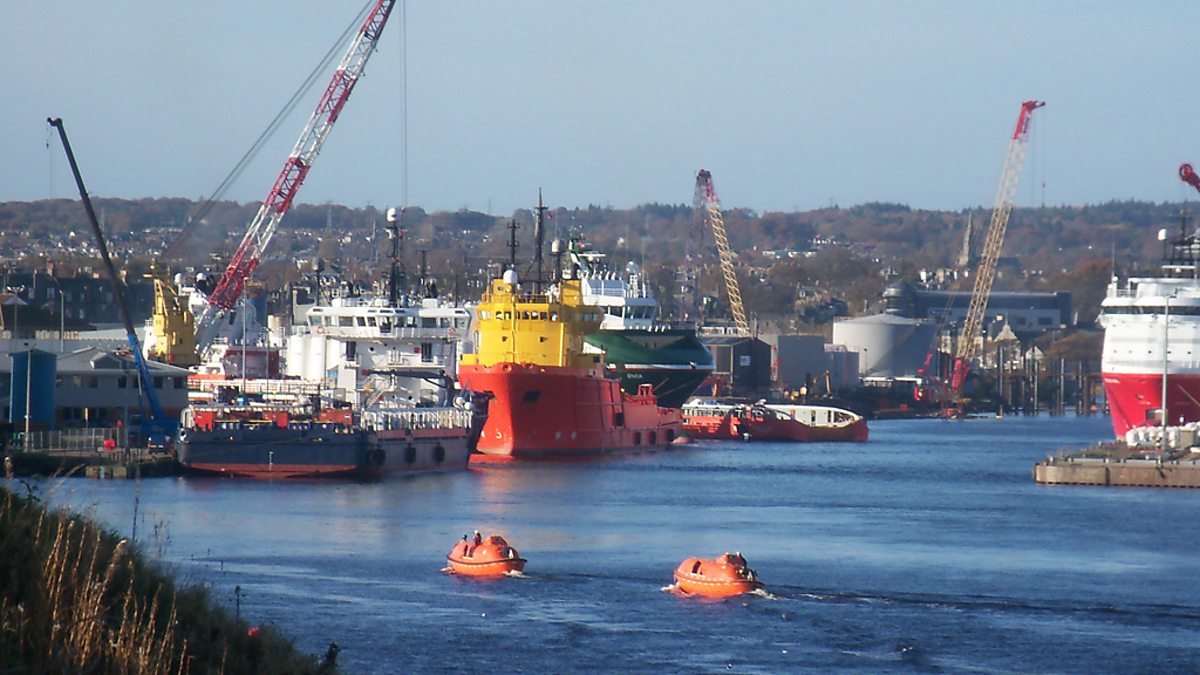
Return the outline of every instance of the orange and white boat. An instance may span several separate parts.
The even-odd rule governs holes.
[[[468,576],[493,577],[523,571],[526,561],[501,535],[491,535],[483,539],[476,532],[476,538],[470,541],[466,540],[456,544],[447,556],[451,572]]]
[[[740,553],[725,553],[714,559],[689,558],[683,561],[675,571],[674,576],[677,587],[686,593],[710,597],[729,597],[760,590],[763,586],[754,570],[748,567],[746,560]]]
[[[850,410],[830,406],[753,403],[740,399],[715,399],[693,398],[683,406],[683,428],[689,434],[702,439],[730,439],[797,442],[823,442],[834,441],[867,442],[869,435],[866,419]]]

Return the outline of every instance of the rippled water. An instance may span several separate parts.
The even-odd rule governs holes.
[[[305,651],[321,654],[332,640],[342,648],[339,663],[347,673],[383,673],[426,670],[557,672],[582,671],[793,672],[798,670],[1043,672],[1200,671],[1200,559],[1200,491],[1040,486],[1031,481],[1031,465],[1054,449],[1083,446],[1112,434],[1106,417],[948,421],[926,420],[874,422],[866,445],[697,444],[669,452],[576,463],[489,465],[463,473],[370,484],[258,482],[186,479],[99,482],[76,478],[44,491],[130,535],[138,495],[137,539],[146,550],[161,551],[183,580],[209,585],[216,599],[234,604],[234,586],[241,586],[241,613],[254,622],[276,624]],[[662,592],[682,558],[741,550],[764,582],[769,595],[708,602]],[[473,529],[504,534],[528,561],[525,578],[479,581],[439,573],[452,544]]]

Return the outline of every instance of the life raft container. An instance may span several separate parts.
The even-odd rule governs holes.
[[[750,568],[740,553],[726,553],[714,559],[688,558],[681,563],[674,573],[675,581],[678,588],[686,593],[710,597],[730,597],[758,590],[763,587],[754,570]]]
[[[463,541],[456,544],[447,556],[451,572],[471,576],[501,576],[508,573],[522,571],[526,563],[525,559],[521,558],[517,550],[511,547],[504,538],[498,535],[489,535],[477,544],[472,541]]]

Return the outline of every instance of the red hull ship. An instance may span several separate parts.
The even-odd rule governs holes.
[[[475,353],[464,353],[457,374],[462,387],[488,396],[487,419],[476,448],[480,457],[507,458],[536,457],[564,457],[667,448],[681,432],[680,410],[660,407],[650,387],[640,388],[637,395],[624,394],[618,380],[607,377],[603,354],[584,353],[584,335],[598,331],[604,310],[583,303],[581,281],[568,271],[552,283],[533,282],[533,293],[521,289],[515,271],[509,270],[499,279],[494,279],[475,311],[478,325]]]
[[[1115,434],[1122,439],[1131,428],[1163,425],[1163,399],[1166,394],[1165,416],[1168,426],[1200,421],[1200,366],[1194,356],[1200,349],[1200,283],[1196,275],[1200,266],[1195,247],[1195,233],[1189,234],[1189,220],[1182,219],[1178,238],[1174,240],[1159,277],[1131,277],[1122,285],[1115,277],[1108,288],[1099,319],[1105,330],[1102,363],[1103,382]]]
[[[477,445],[478,453],[512,457],[589,455],[636,449],[661,449],[672,443],[679,433],[679,411],[658,406],[650,385],[642,385],[637,396],[624,395],[619,381],[606,377],[600,368],[585,369],[504,362],[490,366],[461,366],[459,372],[460,381],[465,388],[489,393],[488,419]]]
[[[829,406],[799,405],[752,404],[742,401],[720,401],[693,399],[683,406],[683,428],[690,436],[702,439],[730,439],[793,442],[866,442],[869,436],[866,420],[854,412]]]

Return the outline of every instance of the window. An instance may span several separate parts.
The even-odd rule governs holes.
[[[338,327],[353,327],[353,317],[349,316],[339,316],[338,319]]]
[[[527,390],[523,396],[521,400],[525,403],[533,403],[537,402],[540,397],[540,390]]]
[[[98,376],[89,376],[88,378],[87,385],[89,389],[94,389],[98,388],[99,384],[99,380]]]
[[[181,389],[185,388],[186,378],[182,377],[173,377],[174,385],[174,389]]]
[[[367,324],[365,317],[360,316],[356,318],[357,326],[361,327],[365,327]]]
[[[162,376],[157,376],[153,378],[153,387],[156,389],[162,389],[164,384]]]
[[[117,384],[117,389],[126,389],[128,386],[128,381],[126,376],[119,376],[116,378]]]
[[[432,343],[424,342],[421,345],[421,361],[424,363],[429,363],[433,361],[433,354]]]

